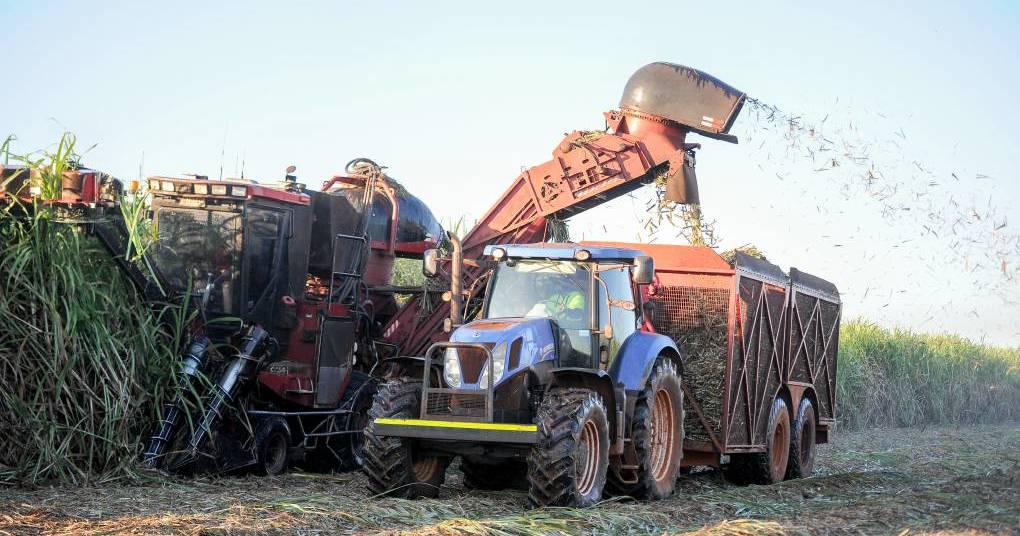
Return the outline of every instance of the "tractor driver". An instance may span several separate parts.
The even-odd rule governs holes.
[[[526,315],[532,317],[541,316],[550,317],[556,320],[562,327],[570,329],[580,329],[585,325],[586,299],[582,291],[583,287],[571,277],[566,275],[544,275],[536,281],[537,294],[541,297]]]

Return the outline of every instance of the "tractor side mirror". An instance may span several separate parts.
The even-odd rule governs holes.
[[[424,252],[423,259],[423,266],[422,270],[424,275],[429,278],[437,277],[439,271],[438,262],[438,251],[435,249],[429,249]]]
[[[653,258],[649,256],[639,256],[634,258],[632,269],[632,279],[635,284],[651,284],[653,281],[655,271]]]

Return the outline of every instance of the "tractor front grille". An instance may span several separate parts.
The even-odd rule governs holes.
[[[433,416],[465,417],[482,419],[486,418],[486,403],[487,395],[484,391],[476,393],[456,392],[450,392],[446,390],[431,391],[427,392],[426,414]]]

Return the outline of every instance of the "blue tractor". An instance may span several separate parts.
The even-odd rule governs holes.
[[[458,307],[451,307],[450,341],[433,344],[422,359],[417,374],[394,378],[381,385],[369,414],[363,462],[371,493],[407,497],[436,496],[449,462],[459,455],[467,486],[488,489],[526,483],[532,505],[589,506],[601,500],[604,491],[638,497],[663,498],[672,494],[683,455],[684,408],[680,353],[672,339],[649,328],[639,289],[653,281],[653,259],[634,249],[573,244],[531,244],[486,246],[484,261],[492,269],[474,320],[461,325]],[[436,274],[435,254],[426,256],[426,274]],[[454,302],[464,294],[454,285]],[[461,261],[454,257],[454,273]]]

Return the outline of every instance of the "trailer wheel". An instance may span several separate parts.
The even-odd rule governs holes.
[[[816,443],[816,419],[813,405],[809,399],[805,397],[800,402],[797,413],[792,423],[789,462],[786,474],[786,479],[793,479],[811,476],[815,459]]]
[[[641,391],[636,402],[633,421],[632,438],[638,458],[638,483],[626,484],[611,472],[607,485],[614,495],[624,495],[661,499],[670,496],[674,491],[682,457],[682,445],[684,437],[683,391],[680,376],[673,361],[667,357],[659,357],[645,388]]]
[[[500,490],[510,488],[526,488],[527,465],[517,460],[504,460],[494,464],[475,461],[462,457],[460,467],[464,477],[464,486],[469,489],[488,490]]]
[[[532,449],[528,458],[529,499],[534,506],[568,506],[585,507],[593,505],[601,499],[607,475],[609,440],[607,413],[601,398],[590,390],[575,388],[555,388],[547,393],[537,413],[538,442]]]
[[[290,432],[286,422],[282,417],[274,416],[264,420],[258,425],[255,436],[256,460],[256,470],[259,474],[270,475],[279,475],[286,471],[290,462]]]
[[[790,450],[790,419],[788,407],[783,397],[776,397],[771,408],[766,437],[766,451],[761,453],[733,454],[729,463],[725,469],[726,477],[737,484],[772,484],[782,481],[786,474]]]
[[[421,382],[407,378],[396,378],[385,383],[379,387],[368,415],[368,421],[364,434],[365,439],[362,454],[363,463],[362,468],[368,479],[368,489],[374,495],[388,495],[406,498],[437,497],[444,480],[449,458],[420,455],[410,439],[388,436],[378,436],[374,434],[374,421],[378,418],[416,418],[420,406]]]

